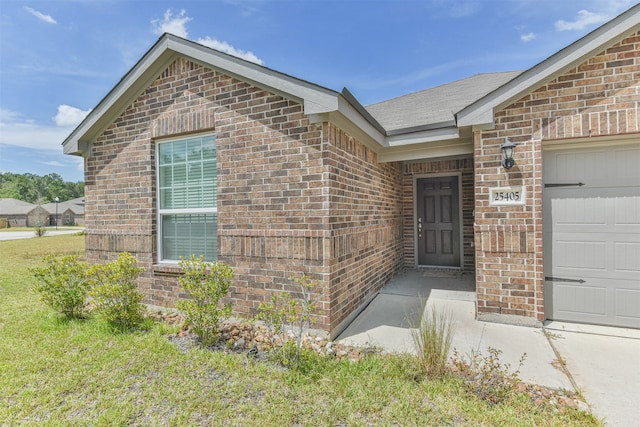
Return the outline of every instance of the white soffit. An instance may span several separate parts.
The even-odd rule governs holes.
[[[473,142],[471,138],[461,138],[463,139],[421,143],[406,146],[388,147],[379,151],[379,161],[384,162],[407,161],[414,160],[449,157],[464,156],[473,154]]]

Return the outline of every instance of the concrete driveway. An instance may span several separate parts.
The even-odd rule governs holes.
[[[522,355],[526,353],[526,360],[520,370],[520,378],[524,381],[552,388],[579,391],[584,395],[594,414],[612,426],[637,426],[640,418],[640,330],[586,326],[553,322],[540,328],[475,321],[475,285],[472,278],[458,277],[450,273],[408,271],[394,278],[371,302],[338,337],[338,341],[362,346],[373,345],[395,352],[415,352],[409,328],[428,307],[446,307],[453,315],[456,330],[452,345],[461,355],[468,355],[472,350],[485,352],[490,347],[502,350],[501,361],[516,368]],[[558,357],[565,362],[567,370],[562,370]]]
[[[11,240],[26,239],[35,237],[34,231],[2,231],[0,234],[0,241],[5,240]],[[63,230],[59,230],[51,229],[47,228],[45,236],[51,236],[67,234],[76,234],[84,229]]]

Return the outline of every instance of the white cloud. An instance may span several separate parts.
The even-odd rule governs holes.
[[[169,8],[165,13],[162,20],[156,19],[151,22],[154,28],[154,33],[158,35],[166,33],[170,33],[183,38],[188,38],[188,32],[186,28],[187,23],[193,19],[188,17],[185,10],[180,10],[175,17]]]
[[[450,15],[455,18],[462,18],[470,16],[474,14],[481,9],[480,3],[476,2],[472,2],[466,1],[468,2],[457,2],[453,4],[450,10]]]
[[[532,32],[530,32],[526,34],[522,34],[520,37],[521,41],[525,43],[535,39],[536,38],[536,34]]]
[[[79,124],[86,116],[91,110],[84,111],[74,107],[65,104],[61,104],[63,105],[58,106],[58,111],[54,119],[56,125],[61,126],[75,126]]]
[[[42,161],[38,162],[38,163],[49,166],[62,167],[63,167],[66,165],[62,163],[54,160],[55,161]]]
[[[588,26],[603,23],[609,20],[611,18],[607,15],[601,14],[591,12],[583,9],[583,10],[578,11],[575,21],[569,21],[559,20],[555,22],[555,27],[557,31],[562,31],[581,30]]]
[[[51,24],[57,24],[57,22],[52,16],[44,14],[30,7],[24,7],[25,10],[29,13],[37,18],[42,21]]]
[[[207,37],[198,39],[197,42],[204,45],[209,47],[229,54],[246,60],[252,62],[256,63],[260,65],[264,64],[264,61],[256,56],[253,52],[249,51],[244,51],[236,48],[228,43],[224,41],[220,41],[211,37],[207,36]]]
[[[193,19],[187,15],[184,9],[179,11],[176,15],[170,9],[166,11],[162,20],[158,19],[152,20],[151,23],[154,28],[154,33],[158,35],[166,33],[170,33],[183,38],[188,38],[187,24]],[[225,41],[220,41],[207,35],[196,40],[196,42],[217,50],[221,51],[240,58],[262,65],[264,61],[258,57],[252,52],[238,49]]]
[[[68,135],[70,134],[74,127],[88,112],[69,106],[63,105],[58,108],[58,114],[54,117],[55,125],[43,124],[30,119],[25,118],[20,114],[4,109],[0,109],[0,145],[7,145],[40,150],[61,150],[61,144]]]

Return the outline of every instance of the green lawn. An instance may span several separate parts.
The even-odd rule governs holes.
[[[27,268],[38,264],[46,253],[82,254],[85,237],[67,235],[54,237],[0,242],[0,425],[223,425],[251,426],[328,425],[528,425],[600,425],[592,416],[571,410],[562,414],[553,409],[534,405],[527,396],[519,395],[499,405],[491,405],[466,394],[461,381],[454,378],[438,381],[418,381],[414,365],[407,357],[371,357],[359,363],[318,358],[306,373],[285,370],[272,364],[248,360],[245,355],[229,355],[198,349],[183,353],[168,341],[169,327],[157,324],[148,332],[116,333],[99,320],[67,321],[40,303],[31,288],[33,280]]]

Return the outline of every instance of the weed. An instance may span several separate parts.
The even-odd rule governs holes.
[[[503,351],[488,346],[487,355],[479,351],[472,351],[468,361],[455,350],[452,359],[453,363],[456,368],[458,373],[462,376],[464,383],[468,390],[482,399],[494,404],[499,403],[507,399],[510,395],[514,393],[520,380],[519,377],[520,370],[526,358],[526,352],[520,357],[518,368],[512,371],[510,365],[500,361],[500,355]]]
[[[423,374],[428,378],[434,379],[443,377],[447,372],[447,361],[450,348],[454,333],[454,327],[452,313],[444,309],[428,308],[423,315],[419,324],[412,327],[411,333],[417,353],[418,362]]]
[[[180,266],[185,274],[177,280],[189,295],[189,300],[182,300],[177,303],[177,308],[184,313],[187,322],[193,326],[194,332],[198,334],[205,346],[213,344],[218,340],[221,322],[230,316],[233,311],[230,303],[224,304],[220,303],[228,294],[231,286],[233,271],[229,266],[219,262],[205,262],[202,256],[198,258],[192,255],[190,259],[181,259]]]
[[[272,347],[271,355],[276,361],[284,365],[294,365],[299,361],[302,347],[302,338],[304,330],[310,327],[312,315],[320,313],[317,300],[319,283],[304,274],[298,277],[289,278],[298,287],[300,296],[296,298],[287,292],[272,296],[270,300],[259,304],[257,319],[262,320],[271,331]]]

